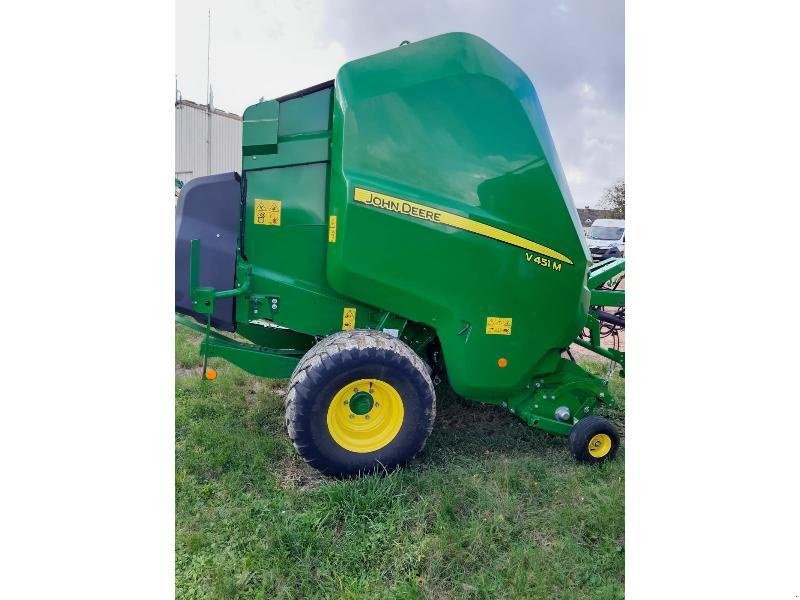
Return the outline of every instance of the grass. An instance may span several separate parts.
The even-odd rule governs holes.
[[[622,598],[624,585],[624,447],[613,462],[595,468],[574,463],[563,439],[535,431],[501,409],[450,397],[438,399],[436,426],[423,452],[410,467],[389,475],[342,481],[321,477],[297,456],[284,430],[282,400],[287,381],[257,379],[222,361],[210,361],[220,374],[214,383],[199,380],[198,335],[180,326],[176,331],[176,594],[178,598],[581,598]],[[617,375],[609,382],[621,405],[605,413],[620,426],[624,417],[624,388]],[[589,363],[588,367],[598,373],[603,366]]]

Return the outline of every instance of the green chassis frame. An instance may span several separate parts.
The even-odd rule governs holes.
[[[240,342],[211,329],[211,317],[218,299],[246,295],[249,289],[251,267],[240,261],[237,265],[236,281],[240,282],[235,289],[219,291],[198,285],[200,241],[192,239],[190,253],[190,293],[196,312],[206,316],[206,324],[202,325],[193,319],[176,315],[176,322],[205,335],[199,349],[203,360],[203,379],[206,379],[207,358],[219,357],[254,375],[270,378],[288,378],[304,354],[313,344],[314,338],[280,327],[259,327],[259,338],[263,345]],[[529,383],[523,391],[511,397],[499,399],[480,399],[485,403],[501,405],[533,427],[560,435],[567,435],[577,420],[591,413],[598,402],[613,406],[614,400],[608,389],[608,380],[592,375],[574,362],[562,358],[554,371]],[[593,265],[589,270],[588,279],[592,306],[624,306],[624,291],[604,288],[605,284],[624,272],[625,259],[611,258]],[[433,330],[384,311],[372,329],[381,330],[388,325],[396,327],[415,352],[424,358],[424,351],[435,336]],[[625,352],[600,346],[600,321],[590,311],[585,326],[589,333],[588,340],[578,336],[573,342],[620,365],[620,375],[624,377]],[[570,416],[564,420],[555,419],[556,409],[566,406]]]

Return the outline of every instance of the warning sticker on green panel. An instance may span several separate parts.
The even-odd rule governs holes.
[[[354,329],[355,325],[356,315],[356,308],[348,307],[343,308],[342,330],[350,330]]]
[[[280,226],[281,222],[281,200],[276,200],[256,199],[254,211],[254,223],[259,225]]]
[[[486,330],[486,334],[491,335],[511,335],[512,322],[512,318],[491,317],[487,317]]]

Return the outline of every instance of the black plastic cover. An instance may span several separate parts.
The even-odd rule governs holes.
[[[235,285],[235,271],[241,200],[240,175],[234,172],[192,179],[181,189],[176,211],[175,274],[175,311],[193,317],[205,325],[205,317],[194,311],[189,293],[190,273],[189,264],[191,239],[201,240],[199,285],[213,287],[219,291],[233,289]],[[234,298],[217,300],[211,322],[213,326],[221,330],[234,331]]]

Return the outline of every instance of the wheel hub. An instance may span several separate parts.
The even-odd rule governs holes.
[[[612,439],[606,434],[602,433],[598,433],[589,440],[588,448],[590,455],[596,458],[601,458],[608,454],[612,447]]]
[[[371,411],[374,405],[374,400],[372,395],[366,391],[357,391],[351,398],[348,404],[350,408],[350,411],[356,415],[365,415]]]
[[[404,406],[399,392],[389,383],[376,379],[361,379],[344,385],[334,396],[330,404],[327,415],[328,431],[335,442],[348,451],[362,453],[373,452],[389,444],[397,435],[402,425],[404,416]]]

